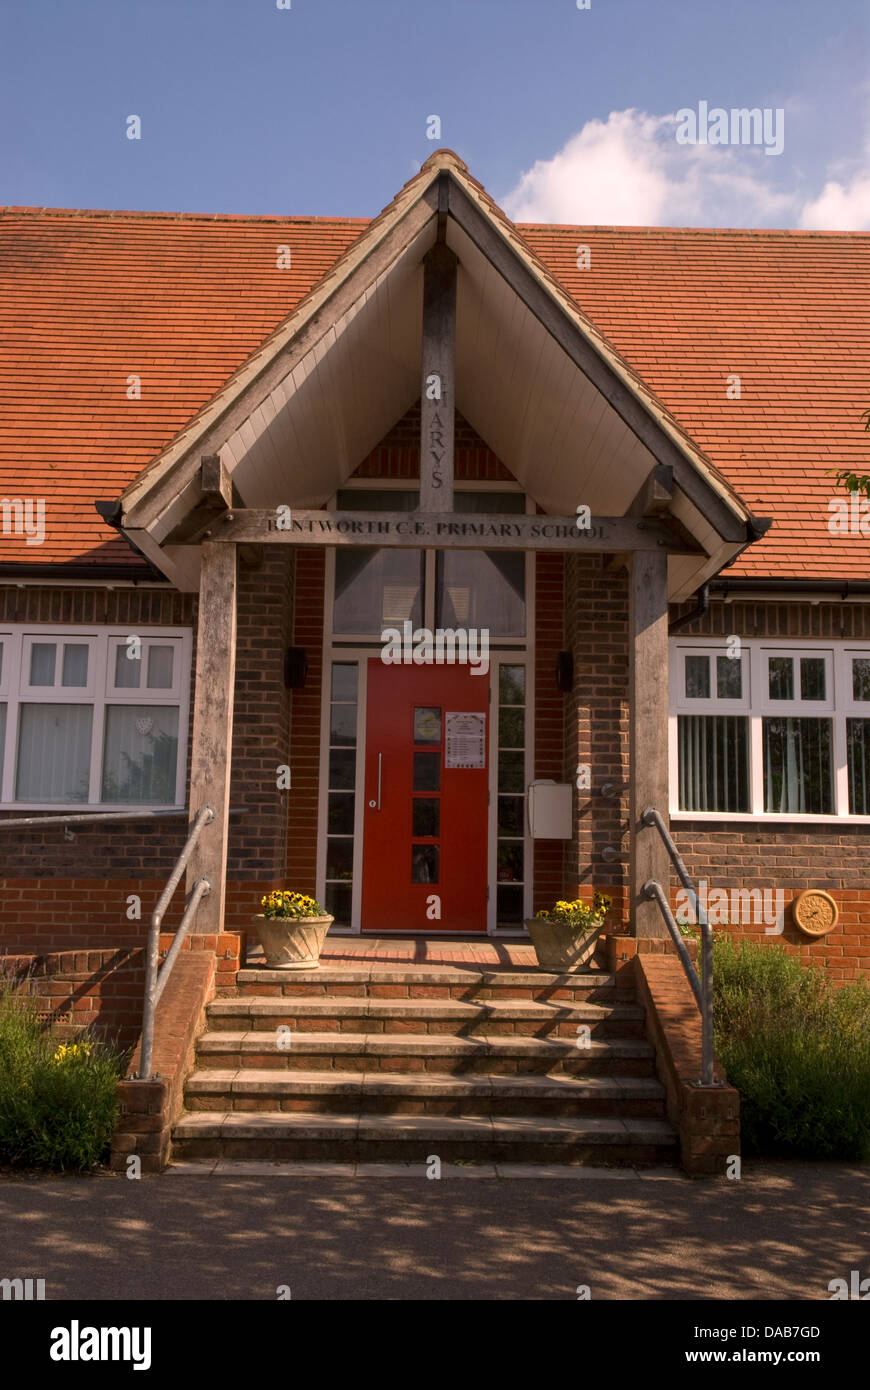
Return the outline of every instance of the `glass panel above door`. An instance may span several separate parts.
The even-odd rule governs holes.
[[[367,635],[379,638],[384,627],[399,627],[408,619],[417,627],[422,623],[423,610],[424,554],[418,550],[337,547],[336,553],[335,595],[333,619],[334,632],[344,635]]]
[[[521,552],[490,552],[470,550],[451,550],[438,553],[436,564],[436,623],[437,627],[487,629],[491,638],[525,636],[525,554]]]

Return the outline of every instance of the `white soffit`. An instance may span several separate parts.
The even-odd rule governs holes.
[[[434,235],[434,226],[421,236],[323,336],[220,447],[220,453],[246,506],[263,508],[279,505],[318,506],[344,481],[419,396],[422,305],[422,258]],[[160,518],[159,535],[166,536],[177,519],[170,507]]]
[[[601,515],[623,515],[655,463],[655,459],[460,227],[451,220],[447,237],[460,259],[457,299],[456,399],[459,410],[538,503],[548,512],[569,515],[582,503]]]

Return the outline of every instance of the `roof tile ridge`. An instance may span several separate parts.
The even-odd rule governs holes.
[[[870,238],[870,231],[863,229],[848,230],[834,229],[707,227],[690,227],[671,225],[618,224],[515,222],[514,226],[527,230],[566,233],[605,233],[656,236],[712,236],[733,237],[737,236],[771,238]]]
[[[95,209],[24,205],[1,205],[0,215],[52,219],[96,219],[109,221],[144,220],[175,222],[228,222],[236,224],[281,223],[293,222],[366,226],[373,220],[369,217],[334,215],[294,214],[180,212],[126,209]]]

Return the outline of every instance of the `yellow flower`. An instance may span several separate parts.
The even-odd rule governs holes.
[[[80,1042],[68,1044],[60,1044],[54,1054],[53,1061],[59,1065],[67,1062],[89,1057],[91,1053],[91,1046],[89,1040],[85,1039]]]

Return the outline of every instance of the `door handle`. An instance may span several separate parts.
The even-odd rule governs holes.
[[[381,807],[382,775],[382,754],[378,753],[377,800],[370,800],[369,805],[370,809],[375,809],[380,811]]]

